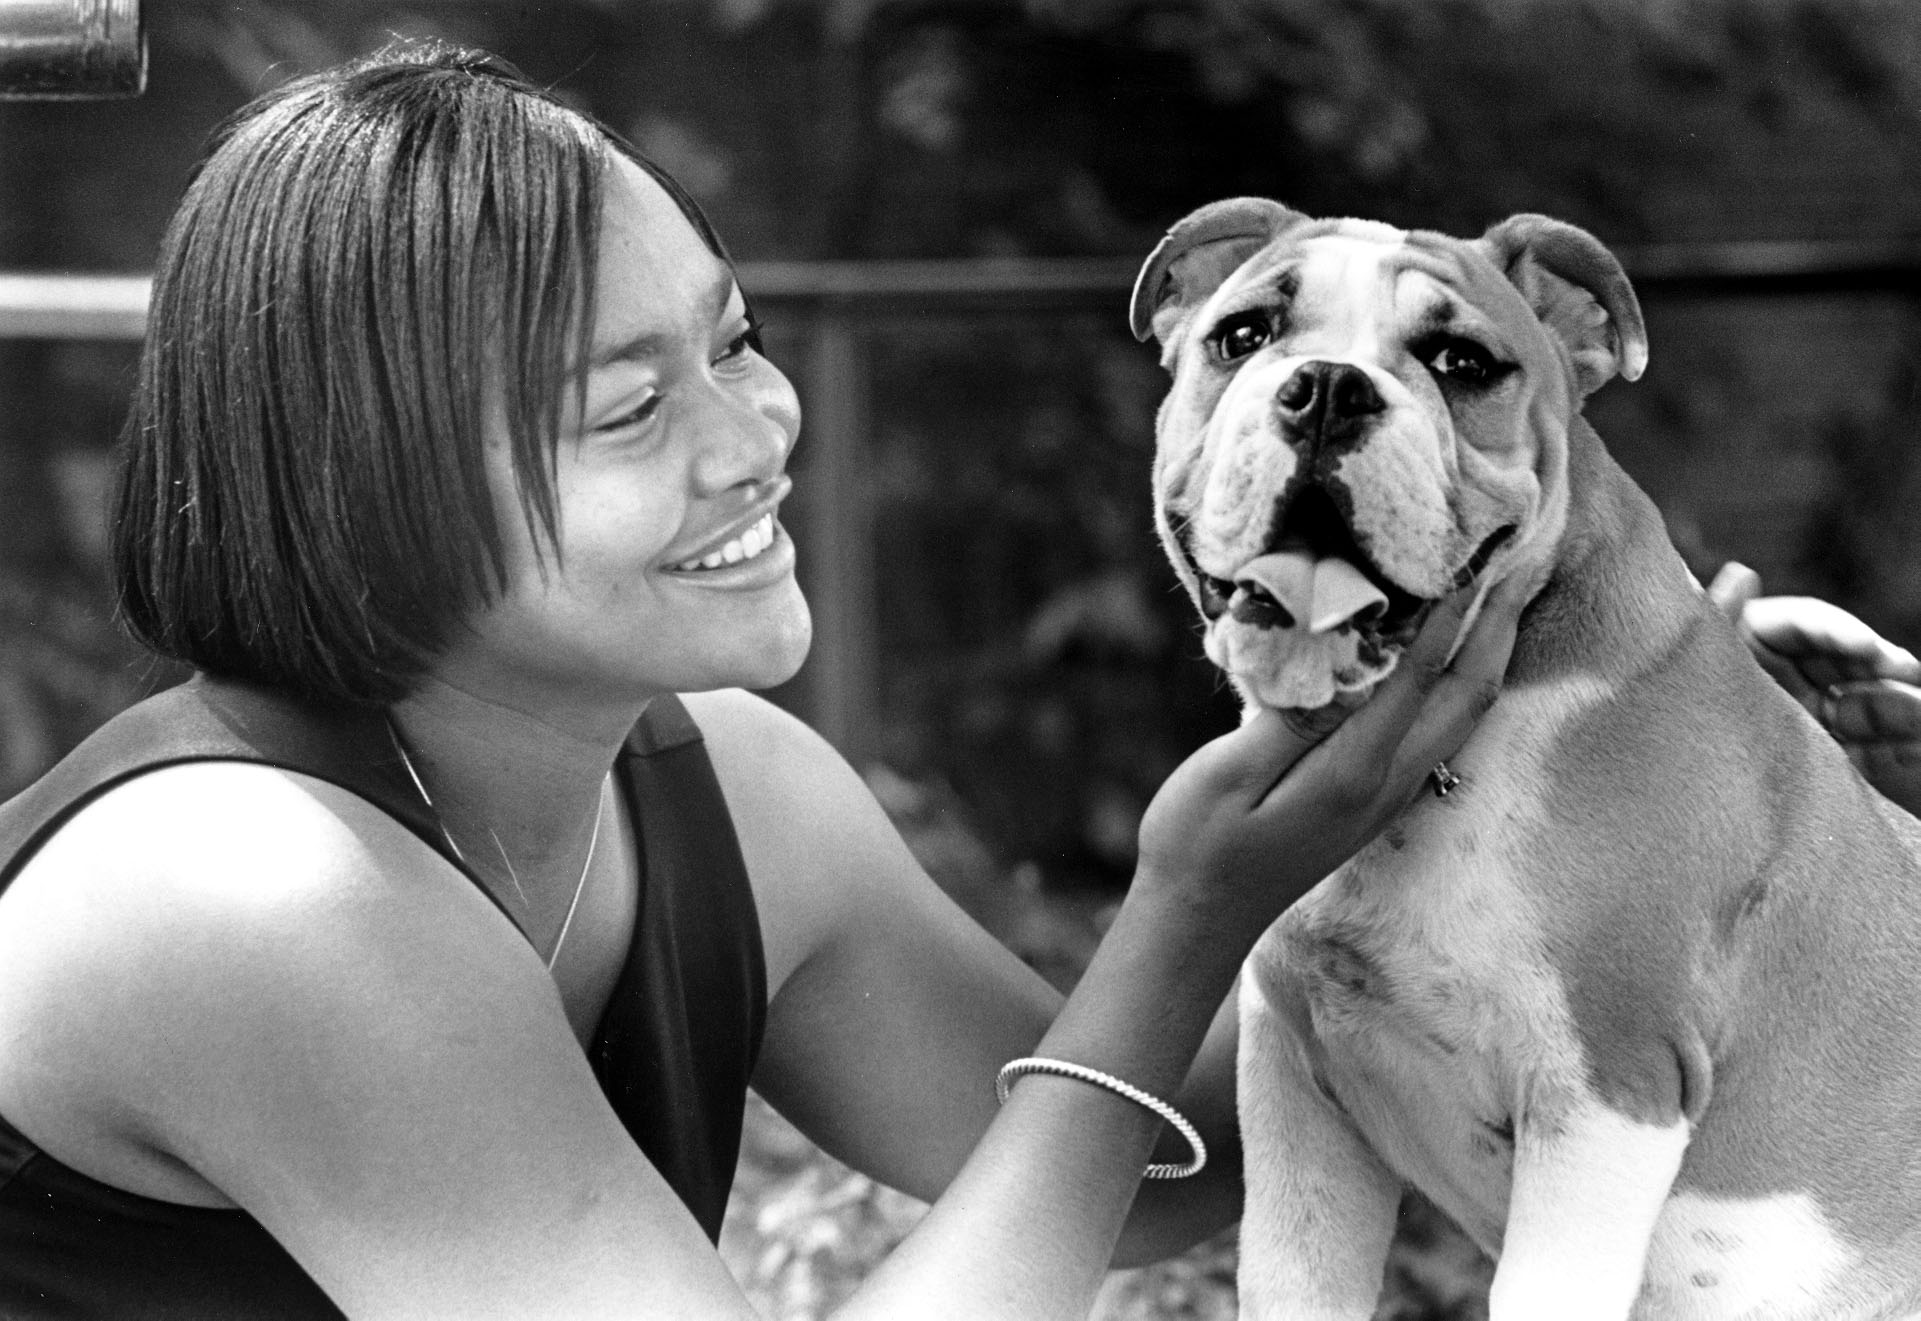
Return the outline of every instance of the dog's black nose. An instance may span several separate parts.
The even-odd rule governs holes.
[[[1275,395],[1276,414],[1291,443],[1316,439],[1327,441],[1349,438],[1366,418],[1385,411],[1386,405],[1367,373],[1354,365],[1315,360],[1302,365],[1285,381]]]

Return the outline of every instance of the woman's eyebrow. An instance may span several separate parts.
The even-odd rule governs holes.
[[[619,362],[639,361],[657,355],[674,340],[675,336],[670,330],[648,329],[629,337],[594,346],[584,369],[589,373]],[[732,300],[737,285],[732,270],[722,270],[711,286],[707,302],[713,309],[713,319],[718,320]]]

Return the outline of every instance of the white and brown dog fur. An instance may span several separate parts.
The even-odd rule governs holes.
[[[1168,551],[1206,620],[1206,648],[1253,707],[1358,703],[1385,676],[1437,596],[1514,577],[1531,596],[1500,699],[1455,759],[1459,788],[1423,798],[1265,934],[1241,977],[1240,1103],[1248,1175],[1240,1278],[1243,1316],[1311,1321],[1372,1316],[1404,1182],[1418,1186],[1496,1258],[1492,1321],[1907,1317],[1921,1314],[1921,829],[1866,786],[1822,730],[1760,670],[1673,551],[1654,505],[1610,458],[1580,413],[1586,396],[1615,375],[1639,376],[1648,355],[1640,309],[1618,262],[1585,231],[1539,216],[1515,216],[1474,242],[1354,220],[1314,220],[1262,199],[1206,206],[1175,227],[1145,265],[1134,299],[1134,331],[1158,338],[1174,382],[1157,424],[1156,507]]]

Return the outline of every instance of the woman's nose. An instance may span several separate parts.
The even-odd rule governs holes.
[[[724,395],[709,442],[703,447],[698,472],[701,487],[711,494],[739,485],[768,482],[782,472],[800,431],[800,407],[792,385],[780,370],[762,359],[747,389]]]

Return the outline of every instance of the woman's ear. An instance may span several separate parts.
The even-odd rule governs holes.
[[[1517,288],[1540,320],[1567,348],[1581,395],[1585,397],[1618,374],[1631,381],[1643,374],[1648,360],[1648,340],[1639,302],[1618,260],[1599,240],[1578,227],[1541,215],[1520,213],[1489,229],[1478,243],[1484,253]]]
[[[1198,209],[1174,225],[1149,256],[1136,281],[1131,300],[1130,326],[1136,338],[1145,341],[1152,334],[1165,348],[1179,324],[1247,258],[1293,224],[1307,219],[1303,215],[1269,199],[1245,197],[1215,202]]]

